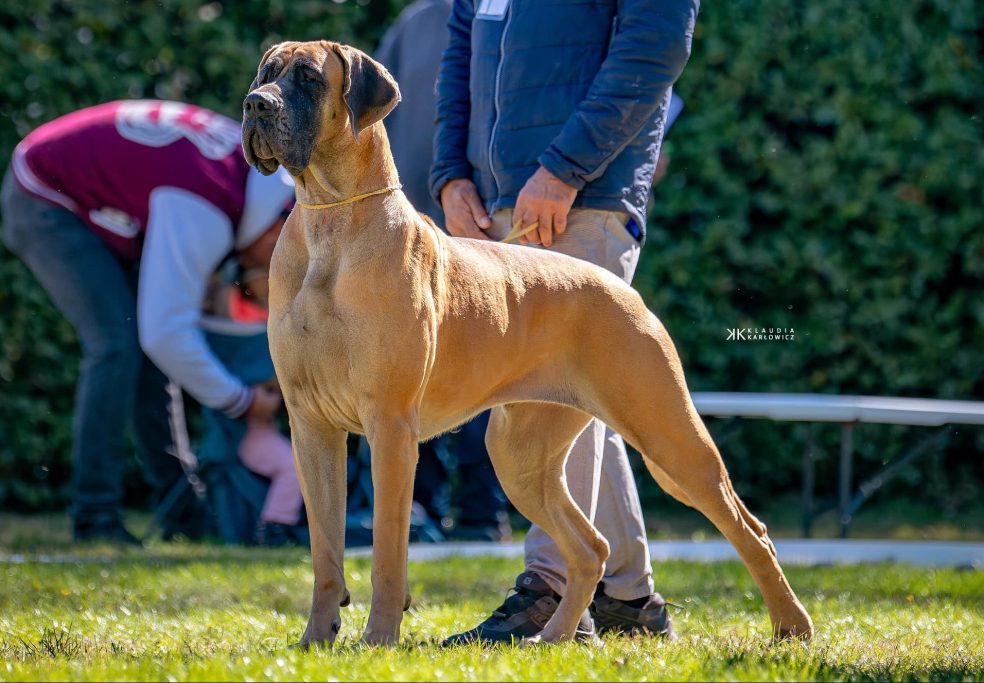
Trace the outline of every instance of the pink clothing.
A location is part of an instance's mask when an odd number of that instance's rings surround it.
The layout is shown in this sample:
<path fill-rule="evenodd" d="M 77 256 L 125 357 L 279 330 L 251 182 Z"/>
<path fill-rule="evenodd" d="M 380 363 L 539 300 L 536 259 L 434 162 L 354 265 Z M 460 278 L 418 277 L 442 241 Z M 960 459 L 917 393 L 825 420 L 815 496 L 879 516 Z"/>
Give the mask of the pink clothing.
<path fill-rule="evenodd" d="M 274 425 L 262 425 L 250 424 L 239 450 L 240 458 L 248 469 L 272 480 L 260 518 L 261 523 L 270 522 L 292 526 L 299 522 L 303 500 L 295 468 L 290 440 L 278 431 Z"/>
<path fill-rule="evenodd" d="M 155 189 L 166 187 L 184 190 L 205 199 L 229 219 L 235 232 L 243 215 L 249 170 L 241 149 L 241 124 L 224 116 L 190 104 L 151 100 L 113 101 L 74 112 L 35 128 L 16 148 L 12 164 L 16 179 L 25 191 L 71 210 L 102 238 L 117 255 L 129 260 L 139 260 L 150 211 L 150 198 Z"/>

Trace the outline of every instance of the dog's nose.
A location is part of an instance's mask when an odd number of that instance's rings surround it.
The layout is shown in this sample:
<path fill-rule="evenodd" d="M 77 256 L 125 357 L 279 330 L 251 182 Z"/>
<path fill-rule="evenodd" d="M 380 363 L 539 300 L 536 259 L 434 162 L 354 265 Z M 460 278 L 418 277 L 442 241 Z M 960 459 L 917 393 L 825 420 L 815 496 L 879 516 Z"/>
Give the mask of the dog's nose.
<path fill-rule="evenodd" d="M 272 98 L 268 95 L 259 91 L 253 91 L 244 99 L 243 106 L 244 116 L 248 118 L 268 118 L 273 114 L 275 103 Z"/>

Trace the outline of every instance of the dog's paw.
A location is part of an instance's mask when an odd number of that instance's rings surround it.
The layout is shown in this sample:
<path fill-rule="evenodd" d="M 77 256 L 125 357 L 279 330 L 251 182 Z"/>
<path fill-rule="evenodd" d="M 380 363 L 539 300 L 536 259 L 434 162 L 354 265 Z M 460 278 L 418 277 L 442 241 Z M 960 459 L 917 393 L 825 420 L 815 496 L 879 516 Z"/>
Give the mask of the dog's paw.
<path fill-rule="evenodd" d="M 308 624 L 304 634 L 298 643 L 293 644 L 288 648 L 306 651 L 312 648 L 331 647 L 336 639 L 340 630 L 341 624 L 341 619 L 336 617 L 329 622 L 327 629 L 323 627 L 318 627 L 314 619 Z"/>
<path fill-rule="evenodd" d="M 808 617 L 804 620 L 790 625 L 782 624 L 778 625 L 774 630 L 773 640 L 777 641 L 796 641 L 807 642 L 813 639 L 814 633 L 814 628 L 811 620 Z"/>
<path fill-rule="evenodd" d="M 592 647 L 603 647 L 603 641 L 596 634 L 584 635 L 575 638 L 562 638 L 552 639 L 544 636 L 544 631 L 540 633 L 520 640 L 518 646 L 522 648 L 530 648 L 575 640 L 580 644 Z"/>
<path fill-rule="evenodd" d="M 378 632 L 367 629 L 360 640 L 360 644 L 372 647 L 389 647 L 397 645 L 399 641 L 399 636 L 398 632 L 394 633 L 389 631 Z"/>
<path fill-rule="evenodd" d="M 333 644 L 328 640 L 314 640 L 303 638 L 299 641 L 287 647 L 290 650 L 295 650 L 303 652 L 307 652 L 313 649 L 330 648 Z"/>

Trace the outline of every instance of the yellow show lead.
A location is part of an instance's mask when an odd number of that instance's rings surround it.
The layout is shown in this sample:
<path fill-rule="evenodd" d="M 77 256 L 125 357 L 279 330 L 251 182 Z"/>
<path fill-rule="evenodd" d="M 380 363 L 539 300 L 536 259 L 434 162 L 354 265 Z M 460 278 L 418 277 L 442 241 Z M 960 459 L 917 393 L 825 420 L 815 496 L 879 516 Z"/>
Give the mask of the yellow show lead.
<path fill-rule="evenodd" d="M 327 209 L 351 203 L 373 196 L 402 189 L 402 185 L 398 184 L 396 185 L 387 187 L 366 193 L 354 196 L 340 201 L 323 204 L 307 204 L 300 202 L 296 203 L 304 209 Z"/>

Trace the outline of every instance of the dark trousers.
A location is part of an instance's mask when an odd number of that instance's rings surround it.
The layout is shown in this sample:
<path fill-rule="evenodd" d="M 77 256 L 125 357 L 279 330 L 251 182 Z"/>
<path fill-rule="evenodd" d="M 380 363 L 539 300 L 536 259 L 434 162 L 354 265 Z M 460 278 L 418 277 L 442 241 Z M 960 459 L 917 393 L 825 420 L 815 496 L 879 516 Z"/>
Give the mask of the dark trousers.
<path fill-rule="evenodd" d="M 269 488 L 269 481 L 248 469 L 240 459 L 239 450 L 248 428 L 244 421 L 230 418 L 220 411 L 203 407 L 204 430 L 198 450 L 199 470 L 207 487 L 207 496 L 216 527 L 217 536 L 227 543 L 252 544 L 257 541 L 257 527 Z M 265 382 L 276 376 L 266 333 L 240 336 L 207 332 L 206 338 L 210 348 L 226 368 L 243 382 L 250 385 Z"/>
<path fill-rule="evenodd" d="M 431 516 L 437 519 L 448 516 L 452 504 L 459 510 L 456 522 L 459 526 L 494 527 L 498 524 L 500 512 L 506 509 L 506 499 L 496 476 L 484 443 L 490 413 L 486 410 L 455 432 L 421 444 L 414 490 L 414 499 L 422 504 Z"/>
<path fill-rule="evenodd" d="M 139 460 L 146 478 L 158 495 L 184 475 L 177 459 L 168 453 L 172 440 L 168 410 L 167 379 L 141 351 L 137 333 L 136 295 L 137 267 L 122 263 L 73 213 L 24 193 L 7 171 L 0 196 L 4 220 L 3 242 L 26 264 L 76 331 L 83 351 L 76 393 L 72 448 L 73 472 L 73 515 L 77 524 L 110 522 L 119 518 L 127 426 L 133 425 Z"/>
<path fill-rule="evenodd" d="M 452 515 L 452 504 L 459 509 L 456 523 L 460 526 L 494 527 L 498 525 L 500 513 L 506 510 L 507 501 L 496 476 L 484 443 L 489 417 L 487 410 L 456 431 L 420 444 L 418 463 L 414 483 L 413 500 L 421 505 L 433 521 L 438 522 Z M 348 503 L 350 511 L 371 505 L 372 497 L 365 491 L 370 487 L 358 484 L 361 478 L 369 481 L 369 449 L 365 437 L 360 437 L 357 455 L 349 462 L 350 495 Z"/>
<path fill-rule="evenodd" d="M 485 434 L 488 426 L 490 411 L 485 411 L 461 427 L 456 433 L 449 436 L 451 443 L 448 447 L 453 451 L 457 465 L 457 484 L 454 489 L 454 499 L 459 511 L 458 524 L 472 526 L 495 526 L 498 521 L 498 514 L 506 509 L 507 501 L 496 476 L 485 446 Z"/>

